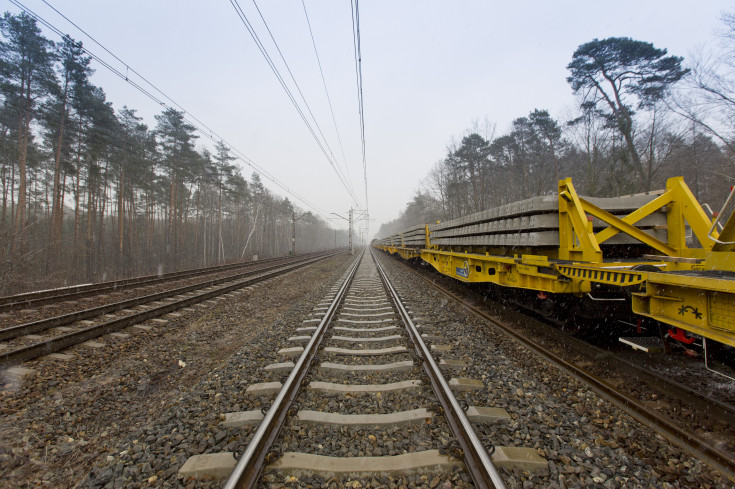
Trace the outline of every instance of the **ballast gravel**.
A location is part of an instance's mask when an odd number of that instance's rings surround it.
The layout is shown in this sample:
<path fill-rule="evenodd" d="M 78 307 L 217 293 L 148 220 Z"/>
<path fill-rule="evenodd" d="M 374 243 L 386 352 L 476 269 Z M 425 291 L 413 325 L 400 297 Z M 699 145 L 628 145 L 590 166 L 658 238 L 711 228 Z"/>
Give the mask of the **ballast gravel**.
<path fill-rule="evenodd" d="M 147 352 L 139 340 L 120 341 L 119 366 L 104 368 L 102 359 L 70 368 L 68 379 L 62 366 L 39 368 L 39 375 L 12 394 L 3 394 L 3 431 L 0 435 L 0 469 L 9 481 L 18 482 L 17 486 L 99 488 L 188 487 L 221 488 L 222 482 L 183 479 L 177 471 L 191 455 L 229 451 L 241 455 L 256 427 L 222 428 L 224 413 L 266 408 L 274 396 L 247 396 L 244 390 L 253 383 L 280 380 L 280 375 L 263 371 L 262 366 L 280 361 L 275 351 L 290 345 L 286 338 L 293 337 L 346 268 L 348 259 L 332 259 L 311 275 L 253 290 L 251 299 L 261 303 L 244 306 L 237 297 L 214 307 L 207 320 L 218 324 L 220 333 L 247 323 L 251 328 L 239 344 L 231 334 L 229 349 L 220 344 L 219 354 L 210 350 L 206 360 L 197 358 L 197 344 L 212 340 L 213 331 L 187 313 L 171 322 L 191 336 L 184 352 L 164 343 Z M 467 368 L 447 371 L 451 376 L 481 379 L 485 386 L 482 390 L 454 393 L 461 402 L 471 405 L 505 408 L 512 420 L 476 427 L 485 444 L 535 448 L 550 463 L 547 476 L 500 469 L 508 488 L 733 487 L 726 478 L 641 425 L 556 368 L 530 355 L 520 346 L 418 281 L 391 259 L 376 253 L 419 323 L 447 341 L 432 341 L 453 346 L 443 358 L 467 361 Z M 281 451 L 300 450 L 326 454 L 373 455 L 439 448 L 452 439 L 445 422 L 436 416 L 431 424 L 378 429 L 304 426 L 289 419 L 282 433 Z M 265 473 L 262 488 L 473 488 L 467 472 L 458 466 L 450 474 L 401 476 L 362 479 L 310 477 L 295 478 L 276 472 Z M 308 392 L 300 402 L 300 408 L 341 413 L 384 413 L 430 406 L 433 398 L 430 388 L 423 386 L 408 393 L 396 392 L 349 396 Z M 411 372 L 333 374 L 322 372 L 317 380 L 370 383 L 406 380 Z M 411 354 L 389 355 L 379 359 L 330 355 L 319 356 L 321 361 L 368 363 L 387 363 L 414 358 Z M 267 300 L 284 287 L 295 289 L 288 304 L 275 304 Z M 145 364 L 161 361 L 152 352 L 173 364 L 156 376 L 156 369 L 146 370 Z M 160 341 L 162 333 L 155 331 L 138 336 L 149 342 Z M 91 356 L 111 359 L 113 354 L 97 351 Z M 186 382 L 171 380 L 177 373 L 186 377 Z M 44 446 L 52 460 L 43 462 Z M 94 419 L 96 405 L 99 419 Z"/>
<path fill-rule="evenodd" d="M 465 404 L 505 408 L 511 416 L 511 422 L 475 426 L 485 445 L 528 447 L 534 449 L 550 463 L 547 476 L 532 476 L 526 473 L 501 469 L 509 488 L 545 487 L 552 488 L 635 488 L 639 487 L 682 488 L 686 487 L 733 488 L 733 482 L 701 461 L 688 455 L 652 430 L 642 425 L 593 392 L 580 382 L 532 354 L 519 344 L 419 280 L 401 264 L 381 253 L 376 253 L 388 274 L 419 323 L 448 339 L 444 343 L 452 346 L 452 351 L 443 357 L 466 361 L 468 365 L 465 369 L 452 371 L 455 375 L 483 380 L 485 387 L 481 391 L 454 392 L 457 399 Z"/>
<path fill-rule="evenodd" d="M 237 448 L 246 444 L 251 432 L 249 427 L 233 430 L 221 428 L 221 414 L 244 410 L 248 400 L 244 391 L 257 375 L 276 345 L 283 343 L 289 331 L 306 316 L 353 259 L 345 254 L 267 281 L 204 307 L 189 308 L 166 316 L 166 323 L 148 322 L 149 330 L 126 329 L 132 333 L 127 339 L 103 338 L 106 347 L 92 350 L 75 347 L 70 351 L 78 356 L 72 361 L 38 360 L 27 364 L 39 373 L 19 384 L 0 391 L 1 422 L 0 428 L 0 487 L 183 487 L 178 480 L 178 470 L 189 455 Z"/>

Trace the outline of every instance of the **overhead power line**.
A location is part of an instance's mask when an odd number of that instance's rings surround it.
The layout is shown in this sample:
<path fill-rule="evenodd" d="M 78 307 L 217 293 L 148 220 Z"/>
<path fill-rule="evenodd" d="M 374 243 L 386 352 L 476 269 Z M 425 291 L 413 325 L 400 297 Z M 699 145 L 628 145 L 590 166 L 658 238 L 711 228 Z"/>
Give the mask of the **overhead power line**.
<path fill-rule="evenodd" d="M 300 87 L 273 34 L 258 5 L 256 0 L 252 0 L 255 7 L 280 57 L 288 72 L 290 77 L 298 92 L 315 126 L 329 153 L 332 158 L 327 157 L 331 164 L 333 160 L 337 165 L 334 169 L 339 172 L 346 182 L 349 187 L 349 191 L 354 195 L 354 189 L 349 179 L 339 166 L 338 161 L 333 152 L 316 119 Z M 331 101 L 330 108 L 331 110 Z"/>
<path fill-rule="evenodd" d="M 238 159 L 269 180 L 275 185 L 318 213 L 325 218 L 330 214 L 298 194 L 287 186 L 229 142 L 223 138 L 176 102 L 117 56 L 47 2 L 43 0 L 51 8 L 119 62 L 125 66 L 127 72 L 124 73 L 85 47 L 81 47 L 85 53 L 104 67 L 158 104 L 166 109 L 180 109 L 184 114 L 184 120 L 191 125 L 201 134 L 214 143 L 221 142 L 229 146 Z M 10 0 L 11 3 L 32 17 L 62 38 L 69 36 L 17 0 Z M 147 89 L 129 77 L 129 73 L 133 73 L 149 86 L 152 90 Z M 163 99 L 168 100 L 171 105 L 167 104 Z M 154 92 L 161 94 L 159 98 Z"/>
<path fill-rule="evenodd" d="M 353 34 L 353 44 L 355 55 L 355 63 L 357 84 L 358 100 L 362 148 L 363 175 L 364 179 L 365 195 L 365 210 L 367 214 L 369 208 L 368 195 L 368 186 L 366 166 L 366 155 L 365 132 L 364 114 L 363 91 L 363 84 L 361 58 L 360 21 L 359 20 L 359 0 L 351 0 L 352 12 Z"/>
<path fill-rule="evenodd" d="M 259 37 L 244 11 L 237 0 L 229 0 L 232 6 L 261 53 L 283 89 L 320 149 L 331 166 L 337 175 L 340 181 L 356 205 L 359 205 L 358 200 L 353 191 L 344 177 L 330 157 L 325 146 L 319 138 L 285 81 Z M 281 52 L 271 33 L 271 37 L 279 53 Z M 261 14 L 261 18 L 266 25 L 266 28 L 270 34 L 270 30 Z M 293 82 L 299 87 L 292 75 Z M 281 54 L 282 59 L 287 66 L 285 60 Z"/>
<path fill-rule="evenodd" d="M 330 96 L 327 87 L 315 40 L 304 0 L 302 0 L 302 4 L 307 24 L 312 42 L 320 73 L 328 103 L 332 119 L 339 144 L 348 181 L 352 187 L 352 183 L 346 158 L 341 138 L 334 113 Z"/>

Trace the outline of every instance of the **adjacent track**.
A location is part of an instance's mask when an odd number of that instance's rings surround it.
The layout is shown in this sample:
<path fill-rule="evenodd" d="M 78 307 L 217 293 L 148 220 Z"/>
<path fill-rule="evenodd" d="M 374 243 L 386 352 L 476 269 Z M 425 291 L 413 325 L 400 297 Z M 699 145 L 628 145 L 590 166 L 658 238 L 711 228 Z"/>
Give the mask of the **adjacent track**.
<path fill-rule="evenodd" d="M 0 297 L 0 312 L 9 311 L 65 301 L 78 299 L 108 292 L 117 292 L 134 288 L 165 283 L 183 279 L 221 273 L 243 269 L 256 268 L 264 264 L 282 263 L 289 260 L 282 258 L 272 258 L 251 262 L 244 262 L 173 272 L 157 275 L 151 275 L 90 284 L 86 284 Z M 300 255 L 299 258 L 305 258 L 318 255 L 318 253 Z"/>
<path fill-rule="evenodd" d="M 45 319 L 0 330 L 0 340 L 8 342 L 26 342 L 27 336 L 42 332 L 47 333 L 52 329 L 74 325 L 73 331 L 54 331 L 55 336 L 38 340 L 31 338 L 32 344 L 0 351 L 0 365 L 11 365 L 49 354 L 121 329 L 192 305 L 294 270 L 316 262 L 334 255 L 336 253 L 327 253 L 316 256 L 300 257 L 285 260 L 271 261 L 239 273 L 145 296 Z M 98 324 L 79 326 L 78 322 L 84 320 L 96 320 Z M 144 310 L 133 311 L 134 306 Z M 117 316 L 109 317 L 114 312 Z"/>
<path fill-rule="evenodd" d="M 670 416 L 660 413 L 641 403 L 634 392 L 612 385 L 604 379 L 566 359 L 556 352 L 560 349 L 559 342 L 541 342 L 527 335 L 490 314 L 465 297 L 451 291 L 432 278 L 428 278 L 400 260 L 394 260 L 422 279 L 424 283 L 464 306 L 475 315 L 485 320 L 522 344 L 529 349 L 583 382 L 638 420 L 654 429 L 695 456 L 704 460 L 728 474 L 731 478 L 735 477 L 735 457 L 732 452 L 727 452 L 680 423 Z M 576 350 L 587 349 L 588 356 L 598 358 L 597 366 L 606 369 L 608 377 L 615 372 L 626 372 L 638 380 L 638 384 L 645 382 L 660 392 L 664 392 L 690 403 L 699 416 L 710 416 L 720 420 L 735 420 L 735 407 L 730 404 L 722 402 L 642 367 L 633 364 L 601 350 L 580 340 L 565 335 L 562 350 L 564 356 L 569 356 L 571 345 Z"/>

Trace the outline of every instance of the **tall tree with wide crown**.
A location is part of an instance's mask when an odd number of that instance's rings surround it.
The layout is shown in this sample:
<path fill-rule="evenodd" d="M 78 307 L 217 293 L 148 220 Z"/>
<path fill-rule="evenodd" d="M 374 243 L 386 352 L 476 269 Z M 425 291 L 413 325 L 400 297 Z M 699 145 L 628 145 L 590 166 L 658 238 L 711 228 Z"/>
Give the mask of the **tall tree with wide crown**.
<path fill-rule="evenodd" d="M 653 44 L 624 37 L 612 37 L 601 40 L 595 39 L 579 46 L 572 56 L 572 61 L 567 67 L 571 73 L 567 80 L 575 94 L 581 94 L 584 108 L 595 111 L 604 118 L 621 133 L 635 168 L 642 176 L 643 166 L 634 139 L 634 111 L 633 104 L 637 102 L 636 109 L 651 108 L 655 103 L 663 99 L 668 89 L 687 74 L 689 70 L 681 67 L 682 57 L 667 56 L 667 50 L 655 48 Z M 651 182 L 644 182 L 644 186 L 649 187 Z"/>

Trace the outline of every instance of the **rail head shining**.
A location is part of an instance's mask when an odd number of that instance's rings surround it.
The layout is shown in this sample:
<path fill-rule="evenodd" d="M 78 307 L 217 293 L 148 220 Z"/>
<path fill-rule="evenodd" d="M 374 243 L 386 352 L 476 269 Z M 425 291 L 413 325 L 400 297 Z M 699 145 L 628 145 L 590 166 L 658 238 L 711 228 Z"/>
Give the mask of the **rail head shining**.
<path fill-rule="evenodd" d="M 484 489 L 506 489 L 505 484 L 482 443 L 479 439 L 464 411 L 456 399 L 433 358 L 395 289 L 388 279 L 380 264 L 371 249 L 371 255 L 376 264 L 379 273 L 413 341 L 417 353 L 422 361 L 422 365 L 442 406 L 449 425 L 463 450 L 466 464 L 476 487 Z"/>
<path fill-rule="evenodd" d="M 358 266 L 364 254 L 364 251 L 355 261 L 349 270 L 347 276 L 317 328 L 265 416 L 247 447 L 224 486 L 224 489 L 250 489 L 256 486 L 261 472 L 263 468 L 266 455 L 279 433 L 291 404 L 298 394 L 302 381 L 305 377 L 310 365 L 316 354 L 325 332 L 355 275 Z"/>

